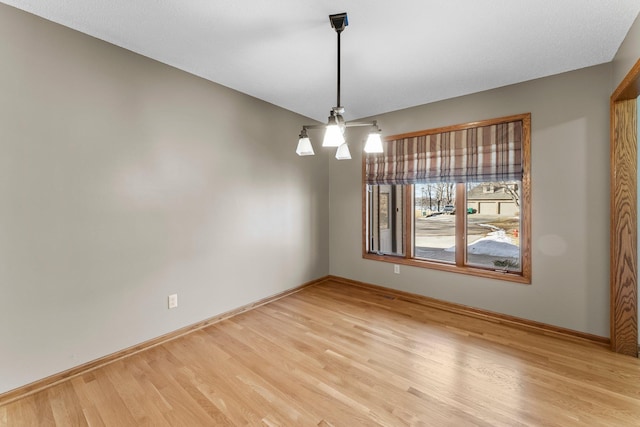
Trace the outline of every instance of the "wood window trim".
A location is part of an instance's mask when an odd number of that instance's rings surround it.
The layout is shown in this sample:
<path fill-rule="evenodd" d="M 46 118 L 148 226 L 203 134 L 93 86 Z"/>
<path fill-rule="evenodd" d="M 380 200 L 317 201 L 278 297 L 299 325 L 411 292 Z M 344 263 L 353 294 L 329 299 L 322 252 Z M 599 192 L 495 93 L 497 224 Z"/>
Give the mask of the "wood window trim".
<path fill-rule="evenodd" d="M 478 277 L 501 280 L 528 285 L 531 284 L 531 280 L 519 274 L 489 270 L 470 266 L 458 266 L 450 264 L 439 263 L 426 260 L 406 258 L 401 256 L 389 255 L 379 255 L 371 253 L 363 253 L 363 258 L 365 259 L 385 262 L 403 265 L 430 269 L 456 273 L 461 274 L 470 275 Z"/>
<path fill-rule="evenodd" d="M 495 271 L 461 264 L 466 264 L 466 254 L 462 251 L 456 251 L 456 265 L 436 262 L 414 258 L 413 242 L 408 233 L 414 234 L 413 214 L 411 186 L 404 186 L 405 191 L 404 196 L 405 203 L 403 232 L 405 249 L 405 256 L 389 255 L 381 255 L 368 252 L 367 247 L 368 224 L 367 211 L 367 186 L 365 182 L 365 158 L 362 162 L 362 257 L 366 259 L 470 275 L 474 276 L 508 281 L 523 284 L 531 284 L 532 280 L 531 253 L 531 113 L 517 115 L 444 127 L 417 132 L 391 136 L 386 139 L 393 139 L 466 129 L 490 125 L 508 121 L 523 120 L 523 138 L 522 145 L 523 159 L 522 198 L 524 202 L 521 207 L 521 245 L 522 271 L 518 273 Z M 465 215 L 456 215 L 456 227 L 460 229 L 466 229 Z M 466 233 L 457 233 L 456 245 L 465 245 Z M 463 204 L 456 199 L 456 210 L 460 209 L 459 204 Z"/>
<path fill-rule="evenodd" d="M 638 60 L 611 96 L 610 103 L 610 172 L 611 176 L 610 209 L 610 330 L 611 351 L 638 357 L 638 296 L 637 273 L 637 148 L 637 127 L 625 120 L 625 109 L 635 110 L 628 102 L 635 102 L 640 94 L 640 60 Z"/>

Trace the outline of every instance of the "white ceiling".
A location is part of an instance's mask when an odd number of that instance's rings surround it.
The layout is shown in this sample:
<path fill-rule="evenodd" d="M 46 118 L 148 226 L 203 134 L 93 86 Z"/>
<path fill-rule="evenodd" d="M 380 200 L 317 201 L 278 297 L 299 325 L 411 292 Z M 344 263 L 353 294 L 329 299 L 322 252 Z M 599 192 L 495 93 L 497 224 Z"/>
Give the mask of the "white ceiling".
<path fill-rule="evenodd" d="M 390 1 L 328 0 L 0 0 L 8 4 L 122 47 L 309 117 L 324 121 L 336 101 L 336 33 L 330 26 L 328 14 L 348 12 L 349 25 L 342 34 L 342 101 L 347 121 L 581 68 L 611 61 L 640 10 L 640 0 L 396 0 Z"/>

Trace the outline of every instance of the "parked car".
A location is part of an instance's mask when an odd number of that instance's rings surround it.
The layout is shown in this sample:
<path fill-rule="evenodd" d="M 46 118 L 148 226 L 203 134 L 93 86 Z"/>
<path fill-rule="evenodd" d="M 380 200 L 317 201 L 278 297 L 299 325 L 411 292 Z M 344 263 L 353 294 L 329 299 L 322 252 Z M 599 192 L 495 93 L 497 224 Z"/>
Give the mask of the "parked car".
<path fill-rule="evenodd" d="M 455 209 L 454 205 L 445 205 L 443 209 L 443 212 L 446 214 L 455 214 Z"/>
<path fill-rule="evenodd" d="M 467 214 L 473 214 L 477 213 L 477 209 L 469 207 L 468 209 L 467 207 Z"/>

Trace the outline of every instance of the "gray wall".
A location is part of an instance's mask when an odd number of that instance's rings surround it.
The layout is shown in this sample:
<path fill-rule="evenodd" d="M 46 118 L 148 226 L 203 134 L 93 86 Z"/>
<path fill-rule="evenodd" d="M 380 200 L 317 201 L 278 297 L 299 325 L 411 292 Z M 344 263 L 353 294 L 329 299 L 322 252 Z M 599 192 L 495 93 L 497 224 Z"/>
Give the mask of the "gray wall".
<path fill-rule="evenodd" d="M 298 158 L 295 154 L 297 135 L 305 118 L 1 4 L 0 8 L 0 198 L 0 393 L 260 299 L 328 274 L 328 156 Z M 167 310 L 167 295 L 179 294 L 179 308 Z"/>
<path fill-rule="evenodd" d="M 640 14 L 634 22 L 625 39 L 621 45 L 612 62 L 613 66 L 613 81 L 612 92 L 614 91 L 640 57 Z"/>
<path fill-rule="evenodd" d="M 348 163 L 330 162 L 330 187 L 330 269 L 332 274 L 462 304 L 603 336 L 609 336 L 609 237 L 609 127 L 608 113 L 612 65 L 599 66 L 382 115 L 377 118 L 385 134 L 396 134 L 528 112 L 532 114 L 532 241 L 533 284 L 527 285 L 401 265 L 401 275 L 393 274 L 393 264 L 361 259 L 361 149 L 351 148 L 355 161 Z"/>

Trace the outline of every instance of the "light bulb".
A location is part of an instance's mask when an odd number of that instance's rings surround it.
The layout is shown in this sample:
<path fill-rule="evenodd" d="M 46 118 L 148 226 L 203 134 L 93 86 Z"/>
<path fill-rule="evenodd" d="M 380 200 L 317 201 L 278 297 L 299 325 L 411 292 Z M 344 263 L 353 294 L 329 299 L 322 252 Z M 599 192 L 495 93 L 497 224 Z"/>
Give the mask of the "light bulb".
<path fill-rule="evenodd" d="M 327 125 L 322 146 L 325 147 L 338 147 L 342 145 L 345 141 L 344 136 L 341 130 L 339 125 L 337 124 L 331 124 Z"/>
<path fill-rule="evenodd" d="M 365 152 L 370 153 L 383 153 L 383 148 L 381 138 L 379 131 L 374 131 L 369 133 L 364 149 Z"/>
<path fill-rule="evenodd" d="M 350 151 L 349 150 L 348 145 L 347 143 L 343 143 L 337 149 L 335 158 L 339 160 L 344 160 L 351 159 Z"/>
<path fill-rule="evenodd" d="M 315 154 L 309 138 L 305 136 L 306 137 L 300 137 L 296 151 L 296 153 L 300 156 L 304 156 L 313 155 Z"/>

